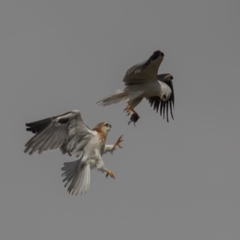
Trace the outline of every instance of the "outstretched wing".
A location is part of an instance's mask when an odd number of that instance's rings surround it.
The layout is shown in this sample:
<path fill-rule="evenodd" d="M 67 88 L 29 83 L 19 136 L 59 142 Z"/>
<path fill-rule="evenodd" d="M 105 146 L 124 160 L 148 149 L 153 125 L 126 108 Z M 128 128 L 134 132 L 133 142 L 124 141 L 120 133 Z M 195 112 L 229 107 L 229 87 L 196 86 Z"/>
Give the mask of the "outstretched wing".
<path fill-rule="evenodd" d="M 37 151 L 41 153 L 44 151 L 60 148 L 63 154 L 68 153 L 71 155 L 79 155 L 79 151 L 85 146 L 93 134 L 92 130 L 87 127 L 83 121 L 80 113 L 78 110 L 74 110 L 61 115 L 52 117 L 37 121 L 36 122 L 26 123 L 27 128 L 26 130 L 32 132 L 36 134 L 25 144 L 25 148 L 24 152 L 27 153 L 32 154 Z"/>
<path fill-rule="evenodd" d="M 173 119 L 174 119 L 173 115 L 174 101 L 174 90 L 172 81 L 173 77 L 169 74 L 161 74 L 157 76 L 158 80 L 163 82 L 169 86 L 172 92 L 172 93 L 170 97 L 167 101 L 163 102 L 159 96 L 155 96 L 148 98 L 148 100 L 150 104 L 156 112 L 160 111 L 160 115 L 164 117 L 162 118 L 165 119 L 165 114 L 166 116 L 167 122 L 169 122 L 169 110 L 172 118 Z M 168 77 L 169 75 L 170 77 L 170 78 Z"/>
<path fill-rule="evenodd" d="M 162 61 L 163 61 L 164 55 L 161 51 L 155 51 L 150 57 L 149 59 L 141 63 L 135 65 L 128 69 L 123 79 L 123 83 L 124 81 L 126 86 L 134 84 L 146 83 L 147 82 L 156 81 L 156 77 L 158 72 L 159 67 Z"/>

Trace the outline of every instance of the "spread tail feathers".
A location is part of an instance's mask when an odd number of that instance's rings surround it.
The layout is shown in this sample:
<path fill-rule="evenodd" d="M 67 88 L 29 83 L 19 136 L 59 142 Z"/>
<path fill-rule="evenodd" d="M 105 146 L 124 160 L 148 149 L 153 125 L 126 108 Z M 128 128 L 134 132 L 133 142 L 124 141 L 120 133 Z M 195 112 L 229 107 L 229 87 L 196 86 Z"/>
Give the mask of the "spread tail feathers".
<path fill-rule="evenodd" d="M 99 105 L 106 106 L 112 104 L 117 103 L 121 101 L 126 99 L 128 97 L 128 93 L 121 90 L 118 90 L 117 93 L 114 94 L 109 96 L 109 97 L 103 99 L 97 102 L 97 104 L 101 104 Z"/>
<path fill-rule="evenodd" d="M 64 163 L 64 167 L 61 169 L 65 172 L 61 175 L 66 177 L 62 181 L 65 182 L 65 187 L 69 186 L 68 187 L 68 192 L 76 195 L 85 193 L 89 189 L 90 183 L 90 165 L 85 163 L 80 163 L 81 159 L 72 162 L 68 162 Z"/>

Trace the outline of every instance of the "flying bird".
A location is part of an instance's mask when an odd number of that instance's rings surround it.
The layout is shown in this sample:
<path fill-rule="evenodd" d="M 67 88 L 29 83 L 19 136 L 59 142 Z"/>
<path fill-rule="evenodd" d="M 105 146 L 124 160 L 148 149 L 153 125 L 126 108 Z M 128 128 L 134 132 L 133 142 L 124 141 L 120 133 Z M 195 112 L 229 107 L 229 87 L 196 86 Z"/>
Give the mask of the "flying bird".
<path fill-rule="evenodd" d="M 101 122 L 91 129 L 84 123 L 79 110 L 74 110 L 64 114 L 29 123 L 26 123 L 26 130 L 35 134 L 25 145 L 25 153 L 33 154 L 34 152 L 38 152 L 40 154 L 45 151 L 60 148 L 62 154 L 67 154 L 74 157 L 79 158 L 78 160 L 64 163 L 63 172 L 62 176 L 64 176 L 63 182 L 66 182 L 64 187 L 68 187 L 68 192 L 76 195 L 84 193 L 89 189 L 90 183 L 90 170 L 94 168 L 106 174 L 106 177 L 110 176 L 111 178 L 115 178 L 113 172 L 105 167 L 103 162 L 102 155 L 108 152 L 113 153 L 117 146 L 121 149 L 122 136 L 120 136 L 114 144 L 107 144 L 105 143 L 108 133 L 111 128 L 110 124 L 106 122 Z"/>
<path fill-rule="evenodd" d="M 135 65 L 128 69 L 123 79 L 125 86 L 124 90 L 119 90 L 114 94 L 99 101 L 97 103 L 103 106 L 109 105 L 123 101 L 127 101 L 127 107 L 123 110 L 129 115 L 132 113 L 130 120 L 128 123 L 129 125 L 132 121 L 135 124 L 138 120 L 140 118 L 138 114 L 134 109 L 142 100 L 143 98 L 147 99 L 154 110 L 159 111 L 161 116 L 166 117 L 168 123 L 169 121 L 169 111 L 170 111 L 172 119 L 174 119 L 173 115 L 174 99 L 174 91 L 172 82 L 173 78 L 172 74 L 166 73 L 158 75 L 158 70 L 161 63 L 164 57 L 164 53 L 158 50 L 153 53 L 148 60 L 141 63 Z"/>

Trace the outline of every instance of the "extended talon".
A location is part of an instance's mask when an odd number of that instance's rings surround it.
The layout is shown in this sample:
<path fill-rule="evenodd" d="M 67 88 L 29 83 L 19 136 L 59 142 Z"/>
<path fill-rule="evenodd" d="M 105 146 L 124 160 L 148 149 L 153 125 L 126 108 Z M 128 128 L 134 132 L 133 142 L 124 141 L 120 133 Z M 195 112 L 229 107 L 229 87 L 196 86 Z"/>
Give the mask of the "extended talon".
<path fill-rule="evenodd" d="M 127 113 L 127 117 L 128 116 L 131 114 L 132 110 L 131 106 L 130 105 L 126 105 L 128 106 L 123 110 Z"/>
<path fill-rule="evenodd" d="M 119 148 L 121 148 L 123 147 L 119 144 L 124 140 L 122 139 L 123 135 L 121 135 L 117 140 L 115 144 L 114 143 L 114 147 L 115 149 L 117 145 Z"/>
<path fill-rule="evenodd" d="M 115 177 L 112 171 L 110 170 L 106 170 L 107 174 L 106 172 L 106 178 L 108 178 L 108 176 L 109 176 L 114 179 L 115 179 Z"/>

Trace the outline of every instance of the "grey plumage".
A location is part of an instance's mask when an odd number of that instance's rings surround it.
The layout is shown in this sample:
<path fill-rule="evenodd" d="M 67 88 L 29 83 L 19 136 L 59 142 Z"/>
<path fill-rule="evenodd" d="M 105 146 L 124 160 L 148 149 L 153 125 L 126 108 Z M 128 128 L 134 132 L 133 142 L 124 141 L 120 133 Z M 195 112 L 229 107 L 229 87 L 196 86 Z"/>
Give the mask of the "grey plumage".
<path fill-rule="evenodd" d="M 148 60 L 133 66 L 127 70 L 123 80 L 125 87 L 123 90 L 119 90 L 115 93 L 97 102 L 99 105 L 105 106 L 123 101 L 127 102 L 127 106 L 124 110 L 129 116 L 130 112 L 132 115 L 129 123 L 131 122 L 136 123 L 139 118 L 138 114 L 134 108 L 141 102 L 143 98 L 146 98 L 157 113 L 159 111 L 161 116 L 165 117 L 166 114 L 167 123 L 169 120 L 169 111 L 173 120 L 174 95 L 174 91 L 172 81 L 173 78 L 171 74 L 161 74 L 157 75 L 159 67 L 164 58 L 164 54 L 160 51 L 155 51 Z"/>

